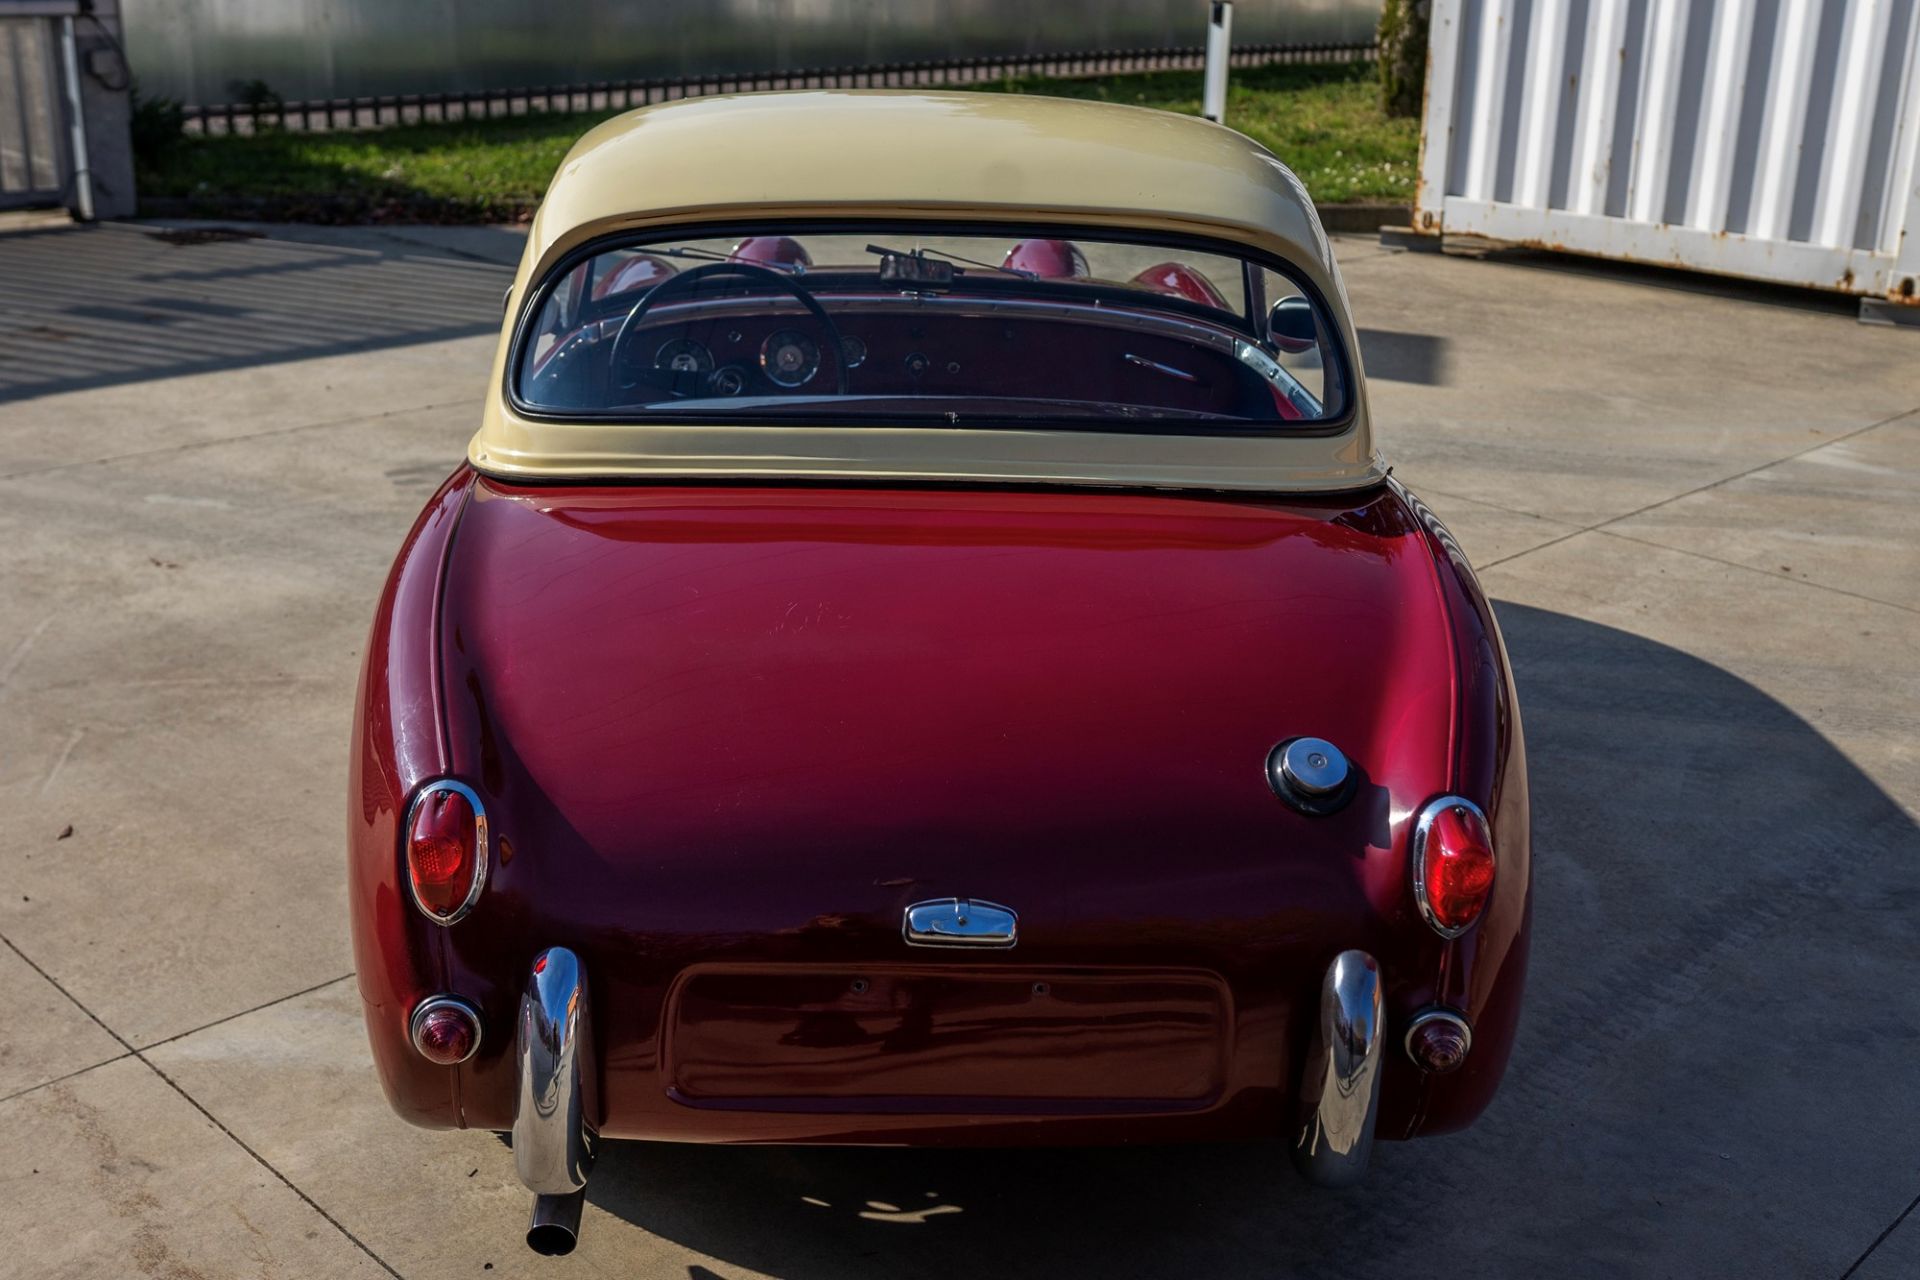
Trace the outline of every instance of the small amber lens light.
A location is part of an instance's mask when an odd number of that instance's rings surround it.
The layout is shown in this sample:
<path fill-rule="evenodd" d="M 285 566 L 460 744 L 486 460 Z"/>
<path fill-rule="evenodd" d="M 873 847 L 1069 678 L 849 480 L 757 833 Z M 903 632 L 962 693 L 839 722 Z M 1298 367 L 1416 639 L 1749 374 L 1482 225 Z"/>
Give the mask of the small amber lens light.
<path fill-rule="evenodd" d="M 1437 926 L 1446 931 L 1462 930 L 1476 920 L 1484 909 L 1493 885 L 1495 865 L 1490 834 L 1480 814 L 1463 803 L 1448 804 L 1433 818 L 1422 854 L 1421 874 L 1428 907 Z"/>
<path fill-rule="evenodd" d="M 416 1049 L 428 1060 L 441 1065 L 455 1065 L 468 1059 L 477 1048 L 480 1031 L 476 1015 L 463 1005 L 449 1002 L 436 1005 L 415 1016 L 413 1020 L 412 1035 Z"/>
<path fill-rule="evenodd" d="M 416 900 L 427 913 L 443 919 L 456 914 L 466 903 L 479 870 L 477 823 L 474 807 L 460 792 L 443 789 L 425 793 L 414 806 L 407 842 L 408 867 Z"/>

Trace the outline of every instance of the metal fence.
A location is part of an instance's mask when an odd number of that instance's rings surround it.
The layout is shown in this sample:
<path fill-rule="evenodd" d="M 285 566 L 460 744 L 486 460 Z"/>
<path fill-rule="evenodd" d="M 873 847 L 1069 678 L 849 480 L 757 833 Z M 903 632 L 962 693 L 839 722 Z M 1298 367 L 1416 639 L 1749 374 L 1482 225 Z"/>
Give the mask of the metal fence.
<path fill-rule="evenodd" d="M 247 98 L 235 86 L 259 81 L 290 100 L 346 99 L 423 92 L 490 92 L 521 86 L 573 86 L 646 78 L 689 79 L 714 73 L 907 64 L 920 61 L 1167 47 L 1202 41 L 1210 0 L 122 0 L 128 49 L 145 93 L 186 103 L 219 103 Z M 1235 38 L 1252 44 L 1366 41 L 1373 37 L 1381 0 L 1235 0 Z"/>
<path fill-rule="evenodd" d="M 1416 224 L 1421 231 L 1470 235 L 1914 302 L 1920 262 L 1920 0 L 1435 0 Z"/>
<path fill-rule="evenodd" d="M 1202 67 L 1205 47 L 1195 46 L 984 56 L 771 71 L 720 73 L 464 92 L 417 93 L 285 102 L 274 100 L 185 107 L 188 131 L 207 134 L 246 133 L 268 128 L 314 131 L 503 117 L 540 112 L 599 112 L 625 109 L 673 99 L 749 91 L 810 88 L 875 88 L 970 84 L 1024 76 L 1072 77 Z M 1276 63 L 1299 64 L 1345 62 L 1374 56 L 1372 42 L 1247 44 L 1232 48 L 1231 65 L 1244 68 Z"/>

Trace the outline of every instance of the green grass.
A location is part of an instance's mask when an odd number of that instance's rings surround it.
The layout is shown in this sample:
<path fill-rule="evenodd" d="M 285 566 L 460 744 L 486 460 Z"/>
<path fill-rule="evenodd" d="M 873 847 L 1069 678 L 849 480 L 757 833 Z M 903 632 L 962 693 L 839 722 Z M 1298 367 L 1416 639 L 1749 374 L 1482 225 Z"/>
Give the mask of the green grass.
<path fill-rule="evenodd" d="M 544 114 L 346 133 L 265 132 L 255 136 L 182 138 L 139 168 L 141 196 L 185 201 L 195 213 L 323 220 L 504 221 L 527 216 L 574 139 L 607 114 Z M 1321 203 L 1409 200 L 1414 186 L 1418 122 L 1384 117 L 1371 63 L 1271 66 L 1236 72 L 1230 82 L 1228 121 L 1289 162 Z M 1074 80 L 1029 78 L 966 86 L 978 90 L 1096 99 L 1198 114 L 1200 98 L 1199 72 L 1161 72 Z"/>
<path fill-rule="evenodd" d="M 490 120 L 412 125 L 356 132 L 308 133 L 274 130 L 252 135 L 183 138 L 138 170 L 138 186 L 142 198 L 186 199 L 195 212 L 333 221 L 511 221 L 528 215 L 573 142 L 608 113 L 551 113 Z"/>
<path fill-rule="evenodd" d="M 1417 169 L 1419 120 L 1387 118 L 1380 107 L 1378 81 L 1371 61 L 1340 64 L 1275 65 L 1233 72 L 1229 79 L 1227 123 L 1270 149 L 1297 173 L 1317 203 L 1406 202 L 1412 199 Z M 1116 102 L 1197 115 L 1202 105 L 1200 72 L 1160 72 L 1080 80 L 1026 79 L 971 87 Z"/>

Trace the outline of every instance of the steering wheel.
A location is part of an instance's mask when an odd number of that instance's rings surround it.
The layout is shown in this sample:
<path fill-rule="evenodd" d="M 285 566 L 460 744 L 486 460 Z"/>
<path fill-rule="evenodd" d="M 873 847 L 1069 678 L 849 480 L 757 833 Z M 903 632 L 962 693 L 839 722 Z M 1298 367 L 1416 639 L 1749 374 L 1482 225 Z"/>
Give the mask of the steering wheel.
<path fill-rule="evenodd" d="M 848 371 L 843 349 L 843 338 L 834 320 L 809 291 L 785 274 L 751 263 L 727 261 L 708 263 L 668 277 L 648 290 L 627 313 L 609 351 L 609 369 L 618 368 L 623 349 L 638 329 L 639 320 L 663 298 L 703 280 L 730 276 L 768 282 L 797 298 L 818 322 L 829 340 L 827 344 L 833 355 L 836 373 L 835 394 L 848 394 Z M 640 371 L 634 380 L 622 385 L 630 389 L 657 372 L 676 373 L 671 370 L 662 371 L 649 368 Z M 669 384 L 664 389 L 682 396 Z"/>

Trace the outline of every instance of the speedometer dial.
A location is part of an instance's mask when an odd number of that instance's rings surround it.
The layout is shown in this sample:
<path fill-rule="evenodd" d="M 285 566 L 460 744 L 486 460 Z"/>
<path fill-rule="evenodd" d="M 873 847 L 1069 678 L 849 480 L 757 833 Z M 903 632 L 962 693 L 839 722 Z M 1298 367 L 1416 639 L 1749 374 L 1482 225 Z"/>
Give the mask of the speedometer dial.
<path fill-rule="evenodd" d="M 795 330 L 779 330 L 768 336 L 761 349 L 760 364 L 765 376 L 775 384 L 785 387 L 799 387 L 811 380 L 819 368 L 820 353 L 817 344 L 805 335 Z"/>

